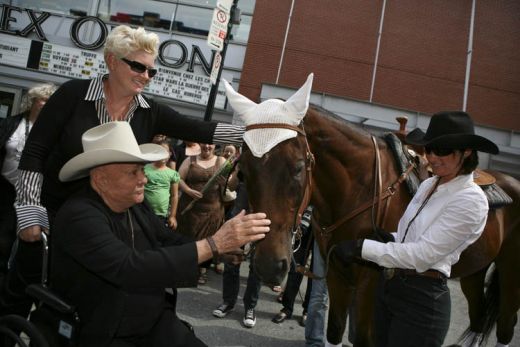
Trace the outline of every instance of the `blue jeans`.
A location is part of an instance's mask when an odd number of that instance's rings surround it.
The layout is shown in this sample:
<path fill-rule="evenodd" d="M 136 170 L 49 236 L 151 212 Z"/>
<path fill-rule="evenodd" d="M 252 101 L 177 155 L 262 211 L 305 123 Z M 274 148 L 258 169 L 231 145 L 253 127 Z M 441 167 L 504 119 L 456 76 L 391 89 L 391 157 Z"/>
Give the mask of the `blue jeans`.
<path fill-rule="evenodd" d="M 325 321 L 328 308 L 328 295 L 326 279 L 313 279 L 307 314 L 307 320 L 305 326 L 305 345 L 309 347 L 320 347 L 324 346 L 325 336 L 324 332 L 325 328 Z M 325 262 L 321 256 L 317 242 L 314 241 L 313 251 L 312 268 L 313 273 L 317 276 L 322 277 L 325 275 Z"/>

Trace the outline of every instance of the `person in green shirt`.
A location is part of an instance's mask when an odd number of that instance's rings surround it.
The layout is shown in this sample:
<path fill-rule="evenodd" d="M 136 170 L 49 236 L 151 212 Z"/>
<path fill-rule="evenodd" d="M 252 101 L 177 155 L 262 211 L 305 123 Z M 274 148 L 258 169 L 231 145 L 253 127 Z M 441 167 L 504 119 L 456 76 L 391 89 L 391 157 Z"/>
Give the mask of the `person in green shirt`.
<path fill-rule="evenodd" d="M 161 218 L 171 228 L 175 230 L 177 227 L 177 221 L 176 217 L 178 200 L 178 189 L 180 178 L 179 173 L 171 168 L 167 165 L 169 158 L 145 165 L 144 170 L 147 180 L 145 187 L 145 198 L 153 210 L 155 214 Z M 169 143 L 167 140 L 162 140 L 157 143 L 165 148 L 171 154 Z"/>

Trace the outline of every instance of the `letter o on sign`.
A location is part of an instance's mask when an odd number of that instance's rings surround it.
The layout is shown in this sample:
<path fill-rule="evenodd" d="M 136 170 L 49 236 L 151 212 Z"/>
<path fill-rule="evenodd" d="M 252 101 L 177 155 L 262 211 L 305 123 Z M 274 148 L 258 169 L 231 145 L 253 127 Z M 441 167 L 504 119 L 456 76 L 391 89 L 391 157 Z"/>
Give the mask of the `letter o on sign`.
<path fill-rule="evenodd" d="M 108 34 L 108 30 L 104 22 L 100 19 L 96 17 L 92 16 L 87 16 L 76 19 L 71 26 L 70 31 L 70 36 L 73 42 L 79 47 L 85 49 L 94 50 L 100 48 L 105 42 L 106 38 Z M 83 43 L 79 38 L 79 33 L 82 26 L 88 22 L 93 22 L 98 25 L 100 30 L 100 34 L 94 42 L 90 43 Z"/>

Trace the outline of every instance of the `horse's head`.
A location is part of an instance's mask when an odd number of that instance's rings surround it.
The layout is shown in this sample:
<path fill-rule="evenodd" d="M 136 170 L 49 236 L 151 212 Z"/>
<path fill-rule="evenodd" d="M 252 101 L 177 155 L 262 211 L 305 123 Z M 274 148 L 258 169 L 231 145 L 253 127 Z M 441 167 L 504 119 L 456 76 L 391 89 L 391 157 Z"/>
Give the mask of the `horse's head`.
<path fill-rule="evenodd" d="M 244 138 L 246 145 L 240 159 L 240 169 L 244 175 L 251 211 L 265 212 L 271 220 L 271 230 L 263 240 L 255 244 L 254 269 L 263 282 L 269 285 L 280 284 L 289 269 L 295 230 L 310 197 L 310 173 L 312 158 L 301 124 L 308 107 L 312 81 L 312 73 L 302 88 L 286 101 L 270 99 L 258 104 L 235 92 L 230 85 L 226 83 L 227 94 L 230 104 L 246 123 L 246 131 Z"/>

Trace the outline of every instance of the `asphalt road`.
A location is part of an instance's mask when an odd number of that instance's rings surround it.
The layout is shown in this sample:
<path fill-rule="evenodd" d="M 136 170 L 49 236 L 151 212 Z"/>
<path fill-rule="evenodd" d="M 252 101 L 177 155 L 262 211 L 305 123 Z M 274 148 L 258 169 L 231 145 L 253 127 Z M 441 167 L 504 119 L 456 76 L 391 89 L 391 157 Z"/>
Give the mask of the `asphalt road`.
<path fill-rule="evenodd" d="M 222 276 L 212 271 L 208 272 L 208 283 L 197 288 L 183 289 L 179 290 L 178 304 L 177 311 L 179 316 L 191 323 L 195 328 L 196 335 L 210 346 L 224 346 L 228 347 L 243 346 L 266 347 L 275 346 L 300 347 L 304 346 L 304 328 L 298 325 L 297 319 L 301 316 L 302 308 L 302 296 L 297 298 L 295 305 L 293 318 L 281 324 L 272 323 L 271 318 L 283 307 L 276 300 L 277 294 L 266 286 L 262 287 L 256 312 L 257 316 L 257 325 L 251 329 L 246 328 L 241 324 L 244 313 L 242 298 L 245 288 L 248 268 L 247 263 L 243 263 L 241 270 L 241 286 L 238 301 L 234 311 L 224 318 L 220 319 L 213 317 L 212 312 L 222 301 L 221 291 L 222 281 Z M 449 284 L 452 297 L 452 314 L 451 323 L 445 345 L 455 343 L 468 324 L 466 301 L 461 292 L 458 281 L 450 279 Z M 520 347 L 520 327 L 518 323 L 515 329 L 515 336 L 509 347 Z M 485 347 L 495 346 L 496 340 L 493 332 Z M 347 339 L 347 332 L 343 339 L 343 346 L 351 346 Z M 304 295 L 306 279 L 301 288 L 301 296 Z"/>

